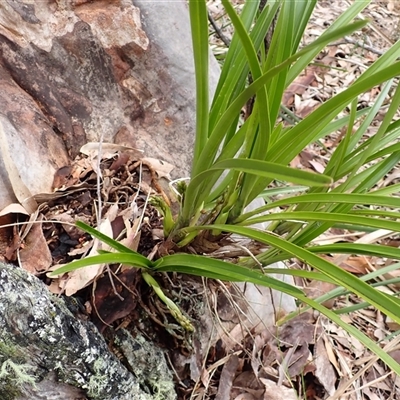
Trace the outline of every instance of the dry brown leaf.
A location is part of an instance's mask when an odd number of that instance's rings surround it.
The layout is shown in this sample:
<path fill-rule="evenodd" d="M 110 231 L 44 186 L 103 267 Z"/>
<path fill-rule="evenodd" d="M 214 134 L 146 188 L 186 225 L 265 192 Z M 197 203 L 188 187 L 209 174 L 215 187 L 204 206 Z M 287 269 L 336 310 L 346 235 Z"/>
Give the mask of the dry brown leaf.
<path fill-rule="evenodd" d="M 259 400 L 251 394 L 249 393 L 243 393 L 241 394 L 239 394 L 236 398 L 235 396 L 234 400 Z"/>
<path fill-rule="evenodd" d="M 325 339 L 325 335 L 320 335 L 315 345 L 314 350 L 314 362 L 316 367 L 315 374 L 321 384 L 322 384 L 329 395 L 333 395 L 336 389 L 335 385 L 337 378 L 335 370 L 330 362 L 326 346 L 330 347 L 330 343 Z"/>
<path fill-rule="evenodd" d="M 400 349 L 395 350 L 391 351 L 388 353 L 396 362 L 400 363 Z"/>
<path fill-rule="evenodd" d="M 224 365 L 222 369 L 221 376 L 219 384 L 217 393 L 215 399 L 218 400 L 224 400 L 230 398 L 231 389 L 236 372 L 239 365 L 239 360 L 237 355 L 233 354 Z"/>
<path fill-rule="evenodd" d="M 262 398 L 263 392 L 264 394 L 264 389 L 262 384 L 259 379 L 255 377 L 252 371 L 244 371 L 237 376 L 234 380 L 231 395 L 233 398 L 237 398 L 240 395 L 247 393 L 251 394 L 257 399 Z"/>
<path fill-rule="evenodd" d="M 281 363 L 279 370 L 280 380 L 277 382 L 281 382 L 288 377 L 293 378 L 302 374 L 306 366 L 308 366 L 312 361 L 312 357 L 310 349 L 310 345 L 314 345 L 316 326 L 309 321 L 309 315 L 305 314 L 294 318 L 281 327 L 277 335 L 278 343 L 274 343 L 272 349 L 275 347 L 275 353 L 282 352 L 282 345 L 287 349 L 283 355 L 283 360 Z"/>
<path fill-rule="evenodd" d="M 62 222 L 62 226 L 65 231 L 71 239 L 79 239 L 82 235 L 82 230 L 76 227 L 75 222 L 76 224 L 76 216 L 72 216 L 70 211 L 67 211 L 67 212 L 56 214 L 51 215 L 51 219 L 54 220 Z M 82 221 L 82 219 L 80 216 L 79 220 Z"/>
<path fill-rule="evenodd" d="M 101 145 L 101 159 L 109 159 L 115 156 L 119 152 L 129 153 L 137 154 L 138 152 L 142 153 L 144 151 L 134 148 L 130 147 L 112 143 L 103 142 Z M 95 158 L 98 156 L 100 148 L 100 142 L 89 142 L 80 148 L 80 152 L 90 158 Z"/>
<path fill-rule="evenodd" d="M 48 270 L 52 263 L 52 257 L 45 238 L 43 234 L 42 225 L 41 223 L 34 223 L 25 239 L 24 246 L 21 247 L 19 251 L 19 257 L 22 268 L 35 275 L 48 271 Z M 37 221 L 41 221 L 43 217 L 41 216 Z"/>
<path fill-rule="evenodd" d="M 164 161 L 153 158 L 152 158 L 146 157 L 148 158 L 143 158 L 140 160 L 151 166 L 157 174 L 159 178 L 163 178 L 164 177 L 168 179 L 170 179 L 170 172 L 174 169 L 173 165 Z"/>
<path fill-rule="evenodd" d="M 81 289 L 89 285 L 98 276 L 103 272 L 104 264 L 100 264 L 98 265 L 93 265 L 78 269 L 69 273 L 69 278 L 65 286 L 65 294 L 69 297 Z M 102 233 L 112 238 L 113 234 L 111 223 L 115 218 L 118 211 L 118 205 L 116 204 L 110 207 L 105 218 L 97 229 Z M 110 250 L 110 247 L 101 243 L 98 239 L 95 239 L 91 250 L 87 258 L 98 254 L 98 249 L 106 250 Z"/>
<path fill-rule="evenodd" d="M 58 191 L 51 193 L 41 193 L 34 196 L 37 202 L 40 203 L 50 202 L 69 195 L 73 193 L 79 192 L 86 188 L 90 187 L 90 186 L 87 182 L 83 182 L 66 188 L 60 188 L 56 190 Z"/>
<path fill-rule="evenodd" d="M 23 181 L 17 168 L 11 156 L 7 138 L 3 129 L 3 125 L 0 121 L 0 155 L 2 159 L 7 175 L 15 196 L 21 204 L 25 209 L 28 214 L 33 214 L 37 210 L 38 206 L 37 202 L 32 195 L 30 191 Z"/>
<path fill-rule="evenodd" d="M 337 287 L 337 286 L 332 283 L 314 280 L 310 282 L 310 283 L 304 290 L 308 297 L 312 298 L 310 299 L 315 299 L 329 292 Z M 335 302 L 335 299 L 331 299 L 327 301 L 321 304 L 330 309 L 334 306 Z"/>
<path fill-rule="evenodd" d="M 382 400 L 382 398 L 373 392 L 372 392 L 368 386 L 367 386 L 363 388 L 363 394 L 364 394 L 369 397 L 367 398 L 370 400 Z"/>
<path fill-rule="evenodd" d="M 389 330 L 392 332 L 398 331 L 400 328 L 400 324 L 394 321 L 388 317 L 386 319 L 386 324 Z"/>
<path fill-rule="evenodd" d="M 54 189 L 63 187 L 67 182 L 70 177 L 72 169 L 72 166 L 65 166 L 60 168 L 56 171 L 56 172 L 54 176 L 52 187 Z"/>
<path fill-rule="evenodd" d="M 310 85 L 315 79 L 315 71 L 318 68 L 314 66 L 307 69 L 304 74 L 297 77 L 289 86 L 286 90 L 283 96 L 282 104 L 288 107 L 292 105 L 294 101 L 294 95 L 302 95 Z"/>
<path fill-rule="evenodd" d="M 256 335 L 254 339 L 252 352 L 251 357 L 251 365 L 254 375 L 258 377 L 259 375 L 259 370 L 262 365 L 261 361 L 260 352 L 268 346 L 268 342 L 272 340 L 272 336 L 269 331 L 270 330 L 264 329 L 260 334 Z"/>
<path fill-rule="evenodd" d="M 353 257 L 350 256 L 343 262 L 340 265 L 341 268 L 351 273 L 363 275 L 369 272 L 370 271 L 369 266 L 368 259 L 367 261 L 366 257 L 361 256 Z"/>
<path fill-rule="evenodd" d="M 368 370 L 368 371 L 364 376 L 364 383 L 371 388 L 375 388 L 388 393 L 392 393 L 392 386 L 389 382 L 384 379 L 385 375 L 390 374 L 390 371 L 389 373 L 376 362 L 373 367 Z"/>
<path fill-rule="evenodd" d="M 93 241 L 88 241 L 83 247 L 79 247 L 75 248 L 68 252 L 68 255 L 72 257 L 73 256 L 79 255 L 86 254 L 92 246 L 93 245 Z"/>
<path fill-rule="evenodd" d="M 111 172 L 112 171 L 116 171 L 124 165 L 127 165 L 129 162 L 131 157 L 129 154 L 125 153 L 118 153 L 118 155 L 117 159 L 114 160 L 110 167 Z"/>
<path fill-rule="evenodd" d="M 321 103 L 318 101 L 311 98 L 311 99 L 304 100 L 300 102 L 298 106 L 296 108 L 296 115 L 300 117 L 300 118 L 304 118 L 306 117 L 319 107 Z"/>
<path fill-rule="evenodd" d="M 315 171 L 321 173 L 323 173 L 325 170 L 325 165 L 320 162 L 315 160 L 311 160 L 310 163 Z"/>
<path fill-rule="evenodd" d="M 141 220 L 139 216 L 140 215 L 139 210 L 136 203 L 132 202 L 130 206 L 123 211 L 119 212 L 118 217 L 122 218 L 124 226 L 126 230 L 126 237 L 120 241 L 121 243 L 126 246 L 135 251 L 137 251 L 141 235 L 140 226 Z"/>
<path fill-rule="evenodd" d="M 29 215 L 25 208 L 20 204 L 18 203 L 12 203 L 0 211 L 0 217 L 11 213 L 15 214 L 16 213 L 27 215 Z"/>
<path fill-rule="evenodd" d="M 96 281 L 96 287 L 93 302 L 93 309 L 96 310 L 92 315 L 92 320 L 101 333 L 106 327 L 117 320 L 125 317 L 131 313 L 136 307 L 137 303 L 136 286 L 140 278 L 140 273 L 136 268 L 131 268 L 120 272 L 117 276 L 107 274 Z M 110 283 L 112 278 L 113 285 Z"/>
<path fill-rule="evenodd" d="M 331 334 L 332 339 L 339 343 L 349 354 L 354 355 L 355 358 L 360 358 L 364 354 L 366 350 L 364 346 L 356 338 L 351 336 L 343 329 L 332 324 L 329 329 L 332 333 L 335 332 L 335 335 Z M 347 323 L 354 323 L 347 315 L 342 315 L 341 318 Z"/>
<path fill-rule="evenodd" d="M 18 232 L 13 225 L 14 223 L 19 222 L 18 213 L 27 216 L 28 214 L 23 206 L 17 203 L 12 203 L 0 211 L 0 260 L 5 261 L 10 261 L 15 258 L 15 251 L 19 248 L 20 244 L 19 238 L 17 236 Z"/>
<path fill-rule="evenodd" d="M 284 386 L 279 386 L 274 382 L 268 379 L 260 378 L 260 381 L 264 384 L 265 390 L 263 400 L 298 400 L 297 392 L 292 388 L 288 388 Z"/>

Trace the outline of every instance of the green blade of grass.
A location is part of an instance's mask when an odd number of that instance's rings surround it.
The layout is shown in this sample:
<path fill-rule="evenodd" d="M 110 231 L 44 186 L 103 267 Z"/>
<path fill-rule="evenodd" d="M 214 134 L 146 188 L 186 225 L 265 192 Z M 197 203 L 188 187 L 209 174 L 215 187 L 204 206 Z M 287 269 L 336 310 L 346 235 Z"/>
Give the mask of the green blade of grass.
<path fill-rule="evenodd" d="M 374 244 L 350 243 L 338 243 L 334 244 L 314 246 L 306 248 L 311 252 L 315 253 L 328 254 L 352 254 L 370 256 L 385 257 L 391 259 L 400 259 L 400 249 L 394 247 L 382 245 Z"/>
<path fill-rule="evenodd" d="M 361 28 L 367 23 L 363 21 L 358 21 L 325 36 L 323 40 L 318 39 L 280 64 L 268 71 L 250 85 L 242 92 L 236 98 L 231 104 L 218 121 L 210 135 L 210 139 L 202 151 L 202 155 L 197 162 L 202 166 L 203 170 L 209 168 L 213 161 L 225 134 L 235 120 L 244 104 L 264 86 L 271 79 L 294 62 L 298 58 L 302 55 L 323 44 L 325 45 L 332 41 Z M 389 72 L 386 80 L 391 78 Z M 368 83 L 362 86 L 369 88 Z M 386 79 L 381 79 L 378 84 Z M 355 97 L 352 92 L 351 98 Z"/>
<path fill-rule="evenodd" d="M 400 232 L 400 222 L 371 217 L 360 216 L 352 214 L 348 214 L 321 212 L 311 212 L 295 211 L 293 212 L 285 212 L 265 215 L 248 219 L 240 224 L 242 226 L 255 224 L 268 221 L 279 220 L 284 220 L 300 222 L 301 221 L 314 221 L 331 222 L 335 224 L 340 223 L 345 224 L 349 226 L 353 226 L 357 225 L 381 229 L 391 230 L 396 232 Z"/>
<path fill-rule="evenodd" d="M 328 318 L 349 333 L 350 335 L 358 340 L 366 347 L 374 353 L 390 368 L 399 375 L 400 373 L 400 365 L 384 350 L 377 344 L 363 333 L 357 328 L 345 322 L 341 319 L 339 315 L 328 309 L 317 302 L 307 298 L 307 301 L 303 300 L 303 301 L 315 310 L 319 311 Z"/>
<path fill-rule="evenodd" d="M 174 254 L 162 258 L 154 262 L 154 270 L 159 272 L 176 271 L 179 266 L 179 272 L 189 273 L 212 278 L 233 281 L 245 281 L 263 285 L 290 294 L 295 297 L 302 294 L 301 290 L 291 285 L 263 274 L 259 272 L 234 264 L 225 261 L 209 258 L 203 256 L 187 254 Z"/>
<path fill-rule="evenodd" d="M 139 254 L 133 254 L 130 252 L 128 253 L 112 253 L 102 254 L 84 258 L 80 260 L 74 261 L 50 273 L 50 276 L 59 275 L 92 265 L 103 264 L 122 264 L 129 265 L 133 267 L 149 269 L 152 265 L 152 262 Z"/>
<path fill-rule="evenodd" d="M 397 302 L 387 297 L 364 282 L 333 264 L 305 249 L 269 233 L 256 230 L 257 229 L 230 225 L 210 225 L 201 227 L 201 229 L 216 229 L 224 232 L 228 232 L 238 234 L 259 242 L 270 245 L 287 253 L 294 257 L 299 259 L 312 266 L 319 271 L 327 276 L 339 285 L 344 287 L 351 291 L 370 303 L 389 316 L 396 322 L 400 322 L 400 308 Z M 190 230 L 200 229 L 200 227 L 186 228 Z"/>
<path fill-rule="evenodd" d="M 400 207 L 400 199 L 386 196 L 381 196 L 373 194 L 343 193 L 339 193 L 329 192 L 331 193 L 308 194 L 291 197 L 275 201 L 256 209 L 255 210 L 241 215 L 235 222 L 239 223 L 253 216 L 281 206 L 287 206 L 295 204 L 311 204 L 315 203 L 318 205 L 323 206 L 327 204 L 339 204 L 341 203 L 349 205 L 349 204 L 356 205 L 372 205 L 386 207 Z"/>
<path fill-rule="evenodd" d="M 198 208 L 207 194 L 202 192 L 201 197 L 196 189 L 211 175 L 221 170 L 230 169 L 249 173 L 261 176 L 289 181 L 297 184 L 311 186 L 329 186 L 332 182 L 330 177 L 284 166 L 264 161 L 247 159 L 227 159 L 218 162 L 205 171 L 193 178 L 188 187 L 184 204 L 184 215 L 190 215 L 194 209 Z"/>
<path fill-rule="evenodd" d="M 366 7 L 367 7 L 371 0 L 367 0 L 363 1 L 357 1 L 351 4 L 332 24 L 327 30 L 323 32 L 321 36 L 328 34 L 337 29 L 350 24 L 353 19 Z M 323 49 L 326 45 L 321 45 L 313 50 L 313 51 L 306 54 L 299 58 L 296 62 L 290 69 L 287 79 L 287 86 L 295 80 L 301 73 Z"/>
<path fill-rule="evenodd" d="M 193 49 L 195 69 L 196 87 L 196 139 L 194 149 L 193 162 L 192 169 L 195 170 L 197 166 L 197 161 L 200 156 L 201 152 L 207 141 L 208 137 L 209 86 L 208 73 L 209 48 L 208 37 L 208 17 L 206 3 L 204 0 L 189 0 L 189 8 L 192 36 Z"/>
<path fill-rule="evenodd" d="M 92 227 L 81 221 L 77 221 L 76 224 L 77 227 L 88 233 L 93 237 L 98 239 L 112 248 L 122 253 L 130 253 L 138 255 L 143 258 L 143 261 L 148 259 L 146 257 L 142 256 L 138 253 L 127 247 L 115 240 L 105 235 L 96 229 Z"/>

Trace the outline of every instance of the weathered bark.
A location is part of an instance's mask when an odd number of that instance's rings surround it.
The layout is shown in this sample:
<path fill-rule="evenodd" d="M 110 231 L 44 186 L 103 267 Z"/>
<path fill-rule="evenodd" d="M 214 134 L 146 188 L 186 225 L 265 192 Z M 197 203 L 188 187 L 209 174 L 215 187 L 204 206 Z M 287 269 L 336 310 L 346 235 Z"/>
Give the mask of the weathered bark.
<path fill-rule="evenodd" d="M 46 0 L 26 4 L 19 0 L 0 1 L 0 94 L 1 118 L 14 160 L 22 179 L 34 195 L 50 191 L 55 170 L 69 162 L 86 142 L 102 140 L 130 146 L 145 151 L 138 154 L 162 159 L 176 166 L 175 177 L 187 176 L 190 169 L 194 130 L 195 90 L 189 21 L 186 2 L 157 2 L 122 0 L 103 1 L 67 0 L 58 1 Z M 0 157 L 0 210 L 16 200 Z M 211 87 L 214 87 L 219 70 L 215 60 L 211 58 Z"/>
<path fill-rule="evenodd" d="M 130 373 L 110 351 L 105 341 L 93 324 L 76 318 L 66 306 L 63 299 L 55 297 L 39 279 L 17 267 L 0 263 L 0 398 L 4 400 L 17 398 L 21 400 L 52 399 L 56 398 L 65 400 L 78 398 L 128 400 L 175 399 L 173 382 L 162 352 L 153 344 L 149 344 L 139 334 L 135 339 L 124 331 L 118 333 L 115 342 L 122 350 L 130 365 Z"/>
<path fill-rule="evenodd" d="M 195 86 L 189 21 L 186 2 L 156 2 L 124 0 L 96 1 L 72 0 L 25 2 L 21 0 L 0 1 L 0 121 L 3 126 L 10 155 L 22 180 L 33 195 L 51 191 L 55 170 L 70 163 L 84 144 L 91 141 L 115 142 L 142 150 L 138 155 L 159 158 L 176 166 L 175 177 L 188 176 L 194 138 Z M 14 384 L 19 381 L 25 399 L 74 399 L 86 397 L 104 399 L 152 399 L 151 395 L 145 393 L 146 382 L 159 382 L 158 388 L 152 388 L 149 393 L 160 391 L 158 398 L 171 399 L 175 397 L 161 352 L 148 353 L 156 348 L 143 342 L 127 345 L 126 337 L 122 338 L 124 352 L 130 353 L 131 348 L 146 350 L 145 362 L 133 359 L 137 351 L 124 358 L 131 363 L 131 372 L 141 367 L 142 382 L 125 368 L 108 350 L 103 339 L 91 324 L 76 319 L 65 307 L 62 300 L 53 298 L 39 280 L 19 269 L 1 265 L 0 288 L 0 399 L 13 398 Z M 17 200 L 0 153 L 0 210 Z M 211 58 L 211 88 L 215 87 L 219 69 L 215 60 Z M 164 372 L 153 375 L 159 366 Z M 32 379 L 36 380 L 36 389 L 32 385 Z M 150 362 L 155 356 L 157 363 Z"/>

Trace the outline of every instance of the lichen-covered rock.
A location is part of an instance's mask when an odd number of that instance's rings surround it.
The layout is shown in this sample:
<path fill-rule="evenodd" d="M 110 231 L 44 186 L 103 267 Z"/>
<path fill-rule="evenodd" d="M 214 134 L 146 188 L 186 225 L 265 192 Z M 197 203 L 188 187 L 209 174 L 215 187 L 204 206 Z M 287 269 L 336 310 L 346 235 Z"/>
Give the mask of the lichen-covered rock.
<path fill-rule="evenodd" d="M 134 373 L 136 377 L 139 381 L 152 388 L 152 392 L 156 399 L 172 400 L 176 399 L 174 384 L 172 378 L 172 374 L 165 360 L 165 357 L 161 349 L 157 348 L 154 344 L 146 340 L 141 334 L 137 333 L 133 339 L 131 334 L 123 329 L 117 331 L 114 341 L 114 346 L 118 347 L 130 368 Z"/>
<path fill-rule="evenodd" d="M 169 388 L 169 396 L 150 395 L 156 391 L 147 384 L 161 379 L 165 381 L 169 376 L 165 373 L 157 375 L 160 369 L 152 368 L 148 370 L 149 375 L 142 376 L 138 373 L 139 379 L 126 369 L 109 350 L 106 343 L 92 323 L 79 320 L 73 316 L 64 303 L 63 299 L 53 296 L 38 278 L 17 267 L 0 263 L 0 398 L 6 400 L 17 398 L 33 400 L 58 398 L 64 400 L 82 398 L 109 400 L 149 400 L 174 399 L 172 382 L 166 383 Z M 156 356 L 163 357 L 156 348 Z"/>

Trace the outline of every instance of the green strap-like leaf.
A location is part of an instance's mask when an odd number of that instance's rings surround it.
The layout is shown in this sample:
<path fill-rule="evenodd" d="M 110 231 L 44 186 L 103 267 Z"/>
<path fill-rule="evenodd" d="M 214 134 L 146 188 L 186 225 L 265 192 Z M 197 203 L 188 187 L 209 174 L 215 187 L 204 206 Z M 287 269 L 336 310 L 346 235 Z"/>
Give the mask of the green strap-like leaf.
<path fill-rule="evenodd" d="M 152 262 L 144 257 L 138 254 L 126 253 L 107 253 L 84 258 L 80 260 L 74 261 L 50 273 L 51 276 L 63 274 L 69 272 L 85 267 L 92 265 L 103 264 L 123 264 L 128 265 L 134 267 L 143 268 L 147 269 L 151 267 Z M 143 261 L 144 258 L 146 262 Z"/>
<path fill-rule="evenodd" d="M 294 221 L 298 222 L 301 221 L 316 221 L 340 223 L 353 226 L 357 225 L 381 229 L 385 229 L 400 232 L 400 222 L 393 221 L 379 218 L 361 216 L 353 214 L 330 213 L 326 212 L 310 212 L 296 211 L 294 212 L 284 212 L 273 214 L 269 214 L 248 219 L 239 225 L 251 225 L 263 222 L 275 220 Z"/>
<path fill-rule="evenodd" d="M 400 308 L 395 300 L 387 297 L 356 277 L 324 259 L 314 254 L 307 250 L 267 232 L 262 232 L 252 228 L 243 227 L 231 225 L 211 225 L 202 227 L 204 229 L 216 229 L 222 231 L 238 234 L 249 238 L 253 240 L 273 246 L 307 263 L 326 275 L 340 286 L 344 287 L 356 294 L 388 315 L 395 321 L 400 323 Z M 188 230 L 201 229 L 198 227 L 193 227 Z"/>
<path fill-rule="evenodd" d="M 125 253 L 130 253 L 135 254 L 143 258 L 143 261 L 148 259 L 124 245 L 113 239 L 105 235 L 96 229 L 92 227 L 81 221 L 77 221 L 76 226 L 88 233 L 93 237 L 98 239 L 112 248 L 120 252 Z"/>
<path fill-rule="evenodd" d="M 230 281 L 244 281 L 262 285 L 290 294 L 295 297 L 302 294 L 301 290 L 291 285 L 253 270 L 231 263 L 220 260 L 197 255 L 183 254 L 177 254 L 164 257 L 158 260 L 154 264 L 154 270 L 160 272 L 175 271 L 179 270 L 181 272 L 187 273 L 200 276 L 205 276 L 216 279 L 220 279 Z"/>
<path fill-rule="evenodd" d="M 198 159 L 208 139 L 209 93 L 208 65 L 209 57 L 208 26 L 208 21 L 207 10 L 205 0 L 189 0 L 189 8 L 192 36 L 193 49 L 195 69 L 196 87 L 196 139 L 194 149 L 193 165 L 191 169 L 195 170 Z"/>
<path fill-rule="evenodd" d="M 307 204 L 318 203 L 322 206 L 326 204 L 338 204 L 371 205 L 386 207 L 400 208 L 400 199 L 386 196 L 380 196 L 372 194 L 344 193 L 332 193 L 309 194 L 296 196 L 272 202 L 253 211 L 242 215 L 234 222 L 241 222 L 253 216 L 278 207 L 295 204 Z"/>
<path fill-rule="evenodd" d="M 338 243 L 334 244 L 324 245 L 308 247 L 307 249 L 313 253 L 330 254 L 352 254 L 370 256 L 385 257 L 391 259 L 400 259 L 400 249 L 395 247 L 373 244 L 351 243 Z"/>
<path fill-rule="evenodd" d="M 329 186 L 332 182 L 330 177 L 323 175 L 309 172 L 292 168 L 278 164 L 259 160 L 243 159 L 227 159 L 215 163 L 212 167 L 193 178 L 187 189 L 183 212 L 184 216 L 188 216 L 193 210 L 199 206 L 199 201 L 204 197 L 208 197 L 203 193 L 199 193 L 196 189 L 211 175 L 216 173 L 221 170 L 230 169 L 245 172 L 259 176 L 287 181 L 302 185 L 313 186 Z"/>
<path fill-rule="evenodd" d="M 175 254 L 156 261 L 155 266 L 155 270 L 162 271 L 177 271 L 190 274 L 209 277 L 232 281 L 241 280 L 255 283 L 272 288 L 293 296 L 326 316 L 349 333 L 377 355 L 394 371 L 400 375 L 400 365 L 391 357 L 378 345 L 355 327 L 345 322 L 336 314 L 315 301 L 308 298 L 300 291 L 295 287 L 273 279 L 267 276 L 248 270 L 244 271 L 237 265 L 217 260 L 202 256 L 183 254 Z M 232 227 L 239 228 L 239 232 L 235 232 L 241 234 L 247 232 L 249 228 Z M 222 225 L 216 228 L 221 229 Z M 381 296 L 385 299 L 387 297 Z"/>

